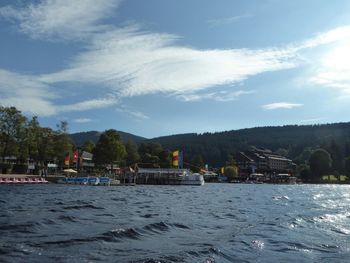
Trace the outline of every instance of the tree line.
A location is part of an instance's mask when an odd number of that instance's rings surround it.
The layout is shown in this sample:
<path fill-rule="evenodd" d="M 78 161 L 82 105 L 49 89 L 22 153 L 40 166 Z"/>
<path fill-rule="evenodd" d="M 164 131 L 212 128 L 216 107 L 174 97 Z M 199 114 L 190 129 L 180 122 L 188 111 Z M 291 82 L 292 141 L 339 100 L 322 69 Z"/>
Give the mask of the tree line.
<path fill-rule="evenodd" d="M 122 143 L 120 135 L 116 130 L 111 129 L 100 134 L 97 141 L 86 141 L 81 145 L 75 145 L 69 134 L 67 122 L 62 121 L 53 129 L 45 127 L 41 127 L 36 116 L 29 118 L 24 115 L 14 107 L 0 107 L 0 155 L 2 167 L 6 166 L 7 158 L 16 157 L 16 162 L 24 164 L 29 160 L 34 162 L 39 166 L 45 166 L 49 161 L 64 167 L 64 158 L 67 154 L 71 155 L 77 149 L 93 153 L 96 165 L 102 167 L 106 165 L 131 166 L 137 163 L 145 167 L 156 167 L 167 168 L 172 167 L 172 150 L 184 150 L 184 168 L 189 168 L 196 172 L 207 164 L 211 167 L 235 166 L 233 158 L 237 151 L 245 151 L 252 145 L 271 149 L 279 154 L 292 159 L 298 166 L 296 173 L 306 181 L 316 181 L 324 175 L 332 174 L 336 176 L 345 175 L 350 176 L 350 123 L 304 126 L 265 127 L 218 133 L 190 134 L 177 135 L 158 138 L 150 140 L 145 140 L 137 144 L 131 140 Z"/>
<path fill-rule="evenodd" d="M 163 149 L 159 143 L 152 142 L 142 143 L 138 145 L 130 140 L 125 143 L 122 142 L 119 133 L 115 130 L 111 129 L 104 132 L 100 135 L 97 143 L 90 141 L 86 141 L 80 146 L 75 145 L 69 134 L 67 121 L 63 121 L 58 124 L 55 130 L 47 127 L 41 127 L 36 116 L 29 118 L 23 115 L 19 110 L 14 107 L 4 107 L 0 106 L 0 163 L 2 170 L 9 168 L 14 161 L 17 167 L 21 167 L 23 170 L 28 161 L 35 163 L 38 169 L 45 167 L 47 163 L 52 162 L 63 168 L 65 156 L 72 156 L 76 149 L 93 153 L 93 160 L 97 166 L 102 167 L 106 165 L 127 166 L 135 165 L 136 162 L 146 167 L 171 167 L 171 160 L 172 152 L 168 150 Z"/>
<path fill-rule="evenodd" d="M 73 148 L 73 145 L 68 135 L 68 129 L 67 122 L 62 122 L 57 125 L 57 129 L 55 130 L 45 127 L 41 127 L 36 116 L 29 119 L 14 107 L 4 107 L 0 106 L 0 154 L 2 170 L 7 169 L 9 160 L 16 161 L 17 164 L 24 164 L 29 160 L 36 162 L 40 166 L 44 166 L 49 161 L 55 161 L 61 164 L 67 152 L 72 152 Z"/>

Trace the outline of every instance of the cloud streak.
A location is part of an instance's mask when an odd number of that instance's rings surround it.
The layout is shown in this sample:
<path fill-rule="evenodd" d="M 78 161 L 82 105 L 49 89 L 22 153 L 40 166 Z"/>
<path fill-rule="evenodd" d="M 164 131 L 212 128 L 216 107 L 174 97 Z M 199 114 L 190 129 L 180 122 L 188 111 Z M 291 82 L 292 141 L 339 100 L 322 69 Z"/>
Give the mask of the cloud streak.
<path fill-rule="evenodd" d="M 178 99 L 182 100 L 186 102 L 192 102 L 206 100 L 214 100 L 220 102 L 226 102 L 236 100 L 241 96 L 251 94 L 255 92 L 252 90 L 239 90 L 231 92 L 225 91 L 214 92 L 201 94 L 200 93 L 194 94 L 182 94 L 178 96 Z"/>
<path fill-rule="evenodd" d="M 76 123 L 80 124 L 92 122 L 92 119 L 88 118 L 77 118 L 79 119 L 74 119 L 73 122 Z"/>
<path fill-rule="evenodd" d="M 250 14 L 246 14 L 244 15 L 234 16 L 230 17 L 214 19 L 211 19 L 207 21 L 208 24 L 214 27 L 216 26 L 229 25 L 237 22 L 243 19 L 249 18 L 254 16 Z"/>
<path fill-rule="evenodd" d="M 115 110 L 119 111 L 117 112 L 125 113 L 137 119 L 138 120 L 144 120 L 151 119 L 147 115 L 139 111 L 132 110 L 124 106 L 121 106 Z"/>
<path fill-rule="evenodd" d="M 274 103 L 268 104 L 262 106 L 263 109 L 268 110 L 286 109 L 292 109 L 297 108 L 303 106 L 303 104 L 296 103 L 284 102 L 278 102 Z"/>

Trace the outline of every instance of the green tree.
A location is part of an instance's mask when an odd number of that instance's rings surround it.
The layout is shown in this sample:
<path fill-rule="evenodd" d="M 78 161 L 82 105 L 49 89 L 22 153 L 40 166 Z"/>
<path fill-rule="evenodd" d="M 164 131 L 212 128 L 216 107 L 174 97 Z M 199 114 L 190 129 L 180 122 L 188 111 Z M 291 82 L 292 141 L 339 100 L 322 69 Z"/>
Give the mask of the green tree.
<path fill-rule="evenodd" d="M 168 150 L 162 150 L 158 155 L 159 159 L 159 163 L 160 167 L 164 168 L 168 168 L 172 166 L 171 161 L 172 163 L 172 153 Z"/>
<path fill-rule="evenodd" d="M 198 154 L 193 156 L 190 162 L 190 167 L 193 172 L 200 172 L 201 168 L 205 167 L 204 166 L 204 162 L 203 159 L 201 155 Z"/>
<path fill-rule="evenodd" d="M 127 154 L 125 148 L 120 139 L 120 136 L 116 130 L 110 129 L 101 134 L 94 150 L 94 160 L 96 164 L 100 165 L 104 165 L 109 164 L 113 170 L 114 163 L 120 163 Z"/>
<path fill-rule="evenodd" d="M 236 166 L 226 166 L 224 171 L 224 175 L 228 178 L 228 181 L 231 181 L 235 179 L 236 177 L 237 179 L 238 174 L 238 170 Z"/>
<path fill-rule="evenodd" d="M 55 151 L 56 149 L 56 134 L 52 129 L 48 128 L 40 128 L 39 133 L 40 134 L 38 144 L 38 154 L 37 161 L 43 165 L 43 163 L 49 160 L 57 161 L 61 161 L 60 159 L 56 160 L 62 156 L 57 156 Z"/>
<path fill-rule="evenodd" d="M 34 116 L 28 123 L 26 128 L 27 132 L 27 147 L 28 157 L 34 161 L 38 161 L 39 159 L 39 148 L 40 142 L 42 139 L 42 129 L 40 126 L 36 116 Z"/>
<path fill-rule="evenodd" d="M 54 138 L 54 147 L 55 155 L 57 158 L 59 163 L 61 164 L 64 162 L 64 158 L 67 154 L 68 153 L 72 156 L 73 147 L 73 143 L 69 135 L 68 130 L 68 124 L 66 121 L 62 121 L 57 125 L 57 129 L 56 134 Z"/>
<path fill-rule="evenodd" d="M 344 168 L 345 176 L 346 174 L 349 178 L 350 176 L 350 156 L 348 156 L 348 157 L 344 159 Z"/>
<path fill-rule="evenodd" d="M 21 112 L 14 107 L 4 107 L 0 106 L 0 142 L 1 156 L 3 161 L 6 156 L 10 156 L 12 155 L 17 156 L 20 146 L 25 138 L 23 136 L 25 135 L 24 131 L 26 119 L 21 113 Z"/>
<path fill-rule="evenodd" d="M 236 166 L 236 162 L 233 156 L 232 155 L 228 155 L 226 163 L 226 166 Z"/>
<path fill-rule="evenodd" d="M 309 165 L 303 164 L 298 167 L 299 173 L 299 177 L 304 181 L 308 181 L 312 180 L 312 176 L 311 171 Z"/>
<path fill-rule="evenodd" d="M 332 164 L 332 160 L 330 155 L 326 150 L 322 149 L 318 149 L 312 154 L 309 161 L 310 165 L 310 169 L 314 179 L 318 179 L 322 176 L 327 174 L 330 172 Z"/>
<path fill-rule="evenodd" d="M 95 147 L 95 145 L 93 141 L 89 140 L 87 141 L 85 141 L 82 147 L 82 150 L 87 152 L 92 153 Z"/>
<path fill-rule="evenodd" d="M 126 158 L 126 165 L 128 166 L 136 164 L 140 159 L 140 155 L 139 155 L 137 146 L 133 141 L 129 140 L 128 141 L 125 145 L 126 153 L 127 153 Z"/>
<path fill-rule="evenodd" d="M 300 155 L 296 158 L 300 163 L 307 163 L 309 160 L 313 152 L 313 150 L 309 147 L 305 147 L 307 148 L 304 148 Z"/>
<path fill-rule="evenodd" d="M 162 155 L 163 149 L 160 143 L 156 143 L 150 142 L 152 143 L 141 143 L 139 146 L 138 150 L 140 157 L 142 165 L 142 166 L 147 167 L 160 167 L 160 162 L 164 160 Z"/>

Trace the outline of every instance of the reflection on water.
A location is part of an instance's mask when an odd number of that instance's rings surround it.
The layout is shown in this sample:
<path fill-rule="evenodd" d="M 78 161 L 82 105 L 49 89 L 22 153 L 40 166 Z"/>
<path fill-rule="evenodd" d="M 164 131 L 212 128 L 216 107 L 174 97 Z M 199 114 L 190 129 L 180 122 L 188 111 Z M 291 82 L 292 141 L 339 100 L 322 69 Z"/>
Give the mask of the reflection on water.
<path fill-rule="evenodd" d="M 0 261 L 9 262 L 177 262 L 283 262 L 289 261 L 308 262 L 312 261 L 335 262 L 347 262 L 350 257 L 350 187 L 341 185 L 269 185 L 207 184 L 202 187 L 172 186 L 101 187 L 85 186 L 43 185 L 0 185 Z"/>

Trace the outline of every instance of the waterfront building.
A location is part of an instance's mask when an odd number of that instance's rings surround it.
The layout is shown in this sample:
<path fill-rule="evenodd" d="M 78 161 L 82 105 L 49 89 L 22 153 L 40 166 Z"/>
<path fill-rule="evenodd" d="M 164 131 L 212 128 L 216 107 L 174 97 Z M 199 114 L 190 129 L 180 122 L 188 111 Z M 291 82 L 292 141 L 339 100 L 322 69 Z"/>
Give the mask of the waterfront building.
<path fill-rule="evenodd" d="M 283 156 L 277 154 L 268 149 L 261 149 L 253 147 L 253 148 L 247 151 L 243 152 L 238 152 L 236 155 L 236 162 L 239 169 L 239 176 L 243 179 L 248 178 L 250 174 L 260 173 L 266 175 L 271 175 L 283 173 L 289 174 L 295 172 L 296 165 L 289 159 Z"/>

